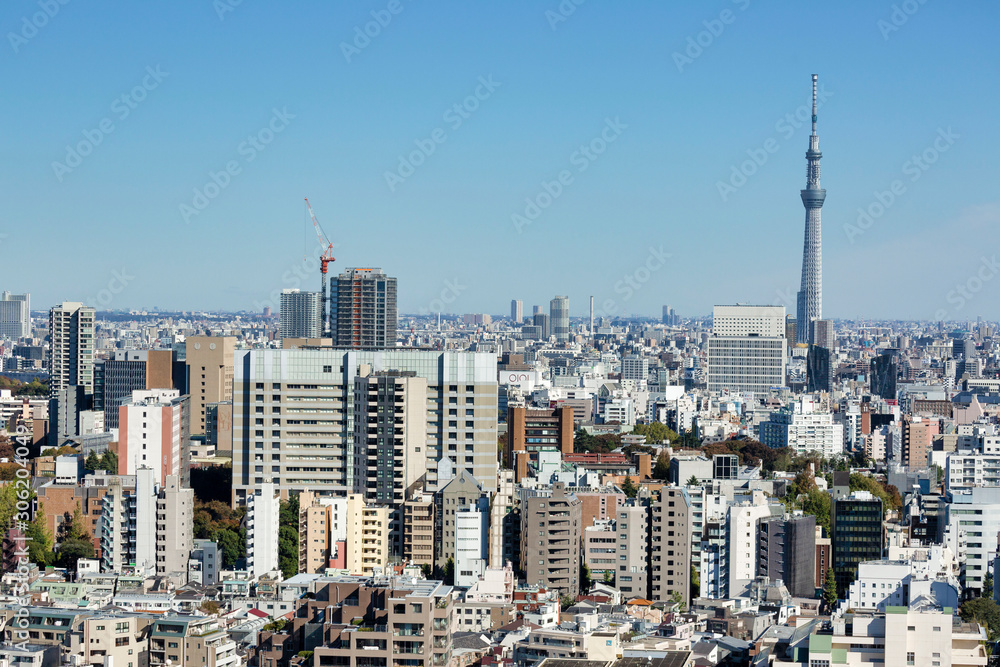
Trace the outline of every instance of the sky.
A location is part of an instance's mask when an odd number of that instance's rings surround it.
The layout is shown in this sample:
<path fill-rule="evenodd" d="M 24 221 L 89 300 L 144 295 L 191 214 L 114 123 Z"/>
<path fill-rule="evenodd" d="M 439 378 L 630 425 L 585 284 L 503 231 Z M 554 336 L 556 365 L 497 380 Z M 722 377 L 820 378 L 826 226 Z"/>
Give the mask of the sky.
<path fill-rule="evenodd" d="M 568 295 L 571 315 L 584 315 L 594 295 L 598 314 L 658 316 L 666 303 L 683 316 L 705 315 L 720 302 L 794 305 L 800 277 L 804 214 L 798 191 L 804 186 L 812 73 L 819 74 L 823 206 L 823 315 L 829 318 L 1000 319 L 1000 224 L 998 94 L 997 2 L 924 0 L 817 3 L 749 0 L 679 3 L 546 0 L 515 2 L 177 0 L 161 3 L 8 0 L 0 5 L 0 111 L 4 132 L 0 165 L 0 289 L 31 292 L 35 310 L 69 299 L 107 308 L 261 310 L 284 288 L 319 289 L 318 244 L 303 201 L 306 196 L 335 247 L 333 269 L 374 265 L 397 277 L 400 312 L 508 313 L 511 298 L 546 306 L 554 295 Z"/>

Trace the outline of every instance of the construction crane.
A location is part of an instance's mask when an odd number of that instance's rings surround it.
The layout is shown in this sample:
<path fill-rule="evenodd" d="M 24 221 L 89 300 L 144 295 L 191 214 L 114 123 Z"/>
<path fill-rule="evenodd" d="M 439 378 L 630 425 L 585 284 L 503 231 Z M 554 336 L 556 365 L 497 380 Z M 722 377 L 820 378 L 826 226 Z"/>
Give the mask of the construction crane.
<path fill-rule="evenodd" d="M 324 251 L 320 258 L 321 268 L 322 294 L 321 298 L 322 306 L 322 337 L 329 337 L 331 333 L 329 317 L 329 289 L 327 277 L 328 267 L 329 263 L 335 261 L 332 253 L 333 245 L 323 230 L 310 205 L 308 198 L 304 198 L 311 219 L 318 237 L 320 245 L 324 247 Z"/>

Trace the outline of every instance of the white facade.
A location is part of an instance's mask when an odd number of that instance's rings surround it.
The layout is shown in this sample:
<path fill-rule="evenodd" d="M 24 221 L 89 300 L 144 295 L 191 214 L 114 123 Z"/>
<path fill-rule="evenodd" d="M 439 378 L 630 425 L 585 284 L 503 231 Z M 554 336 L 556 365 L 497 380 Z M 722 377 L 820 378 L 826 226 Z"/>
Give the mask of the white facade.
<path fill-rule="evenodd" d="M 831 413 L 820 410 L 819 406 L 809 397 L 803 397 L 788 407 L 772 414 L 768 420 L 760 425 L 760 441 L 773 448 L 789 447 L 798 453 L 817 452 L 828 458 L 843 454 L 844 448 L 843 424 L 835 421 Z"/>
<path fill-rule="evenodd" d="M 742 504 L 729 506 L 728 547 L 729 554 L 729 576 L 727 597 L 739 597 L 756 577 L 757 567 L 757 532 L 760 519 L 770 515 L 770 510 L 767 504 Z"/>
<path fill-rule="evenodd" d="M 279 514 L 279 498 L 275 494 L 275 486 L 266 482 L 247 497 L 247 570 L 257 579 L 264 574 L 279 569 L 278 548 Z"/>
<path fill-rule="evenodd" d="M 622 380 L 631 380 L 637 382 L 647 382 L 649 371 L 649 359 L 638 355 L 630 355 L 623 358 L 622 363 Z"/>
<path fill-rule="evenodd" d="M 181 399 L 179 391 L 170 389 L 133 390 L 131 401 L 119 407 L 119 470 L 125 474 L 135 474 L 140 467 L 150 467 L 154 472 L 154 478 L 158 484 L 165 484 L 167 475 L 181 475 L 181 464 L 183 441 L 182 419 L 185 399 Z"/>
<path fill-rule="evenodd" d="M 786 314 L 784 306 L 721 305 L 716 305 L 713 310 L 713 336 L 739 336 L 784 337 Z"/>
<path fill-rule="evenodd" d="M 946 544 L 965 566 L 962 583 L 965 589 L 973 589 L 973 595 L 982 591 L 985 577 L 997 553 L 997 536 L 1000 531 L 1000 487 L 964 489 L 949 493 L 953 501 L 945 506 Z"/>
<path fill-rule="evenodd" d="M 488 529 L 487 525 L 488 509 L 481 508 L 472 503 L 467 508 L 461 509 L 455 513 L 455 555 L 454 582 L 457 587 L 468 588 L 475 584 L 487 569 L 487 541 Z"/>

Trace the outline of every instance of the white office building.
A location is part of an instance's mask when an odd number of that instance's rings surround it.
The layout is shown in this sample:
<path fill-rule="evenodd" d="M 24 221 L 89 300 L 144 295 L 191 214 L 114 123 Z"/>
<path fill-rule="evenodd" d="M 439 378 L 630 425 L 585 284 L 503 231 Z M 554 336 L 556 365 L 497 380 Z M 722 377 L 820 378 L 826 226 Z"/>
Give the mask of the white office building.
<path fill-rule="evenodd" d="M 710 392 L 718 392 L 766 394 L 770 388 L 784 386 L 787 344 L 784 335 L 784 306 L 715 306 L 713 317 L 713 334 L 708 340 L 708 371 L 707 384 Z"/>
<path fill-rule="evenodd" d="M 0 340 L 15 340 L 26 337 L 30 337 L 31 333 L 30 304 L 30 294 L 13 294 L 4 290 L 0 295 Z"/>

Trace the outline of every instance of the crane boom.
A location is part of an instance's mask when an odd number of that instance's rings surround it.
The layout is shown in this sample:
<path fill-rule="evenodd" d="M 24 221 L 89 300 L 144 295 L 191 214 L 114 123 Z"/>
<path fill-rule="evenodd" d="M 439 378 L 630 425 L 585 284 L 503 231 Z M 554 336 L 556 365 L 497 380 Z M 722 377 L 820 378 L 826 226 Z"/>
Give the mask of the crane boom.
<path fill-rule="evenodd" d="M 329 300 L 327 278 L 328 264 L 336 260 L 332 255 L 333 245 L 323 230 L 312 208 L 308 198 L 305 198 L 305 202 L 320 243 L 324 250 L 320 258 L 321 270 L 321 304 L 322 337 L 329 337 L 331 332 L 330 325 Z"/>

